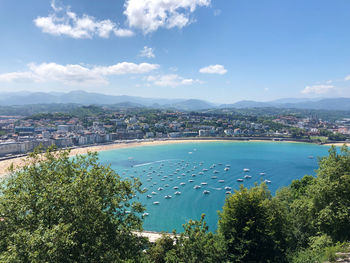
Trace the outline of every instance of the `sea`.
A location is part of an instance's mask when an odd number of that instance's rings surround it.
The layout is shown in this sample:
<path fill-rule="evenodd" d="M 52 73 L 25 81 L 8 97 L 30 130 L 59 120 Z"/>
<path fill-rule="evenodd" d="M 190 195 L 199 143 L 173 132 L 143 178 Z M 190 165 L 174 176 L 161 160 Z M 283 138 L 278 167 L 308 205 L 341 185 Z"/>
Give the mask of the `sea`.
<path fill-rule="evenodd" d="M 205 214 L 205 220 L 209 227 L 209 231 L 215 232 L 217 228 L 218 212 L 222 210 L 226 197 L 238 189 L 240 185 L 250 188 L 257 183 L 266 182 L 270 191 L 274 194 L 282 187 L 290 184 L 292 180 L 299 179 L 306 175 L 315 175 L 318 167 L 318 158 L 326 156 L 330 147 L 304 143 L 270 142 L 197 142 L 139 146 L 99 152 L 100 163 L 109 164 L 124 179 L 138 178 L 142 183 L 142 188 L 148 191 L 135 197 L 146 207 L 146 214 L 144 218 L 144 230 L 162 232 L 183 231 L 183 225 L 191 219 L 199 220 L 202 214 Z"/>

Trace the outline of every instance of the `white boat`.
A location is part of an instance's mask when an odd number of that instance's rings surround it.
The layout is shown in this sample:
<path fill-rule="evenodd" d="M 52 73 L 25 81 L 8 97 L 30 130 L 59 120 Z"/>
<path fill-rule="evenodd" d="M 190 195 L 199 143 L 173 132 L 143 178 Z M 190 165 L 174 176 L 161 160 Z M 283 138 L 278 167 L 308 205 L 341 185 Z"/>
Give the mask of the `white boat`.
<path fill-rule="evenodd" d="M 226 191 L 225 194 L 231 194 L 231 192 L 230 191 Z"/>
<path fill-rule="evenodd" d="M 201 170 L 203 171 L 204 172 L 208 171 L 209 170 L 205 168 Z"/>
<path fill-rule="evenodd" d="M 186 183 L 182 182 L 179 184 L 182 186 L 186 185 Z"/>
<path fill-rule="evenodd" d="M 147 198 L 152 198 L 152 195 L 147 195 Z"/>
<path fill-rule="evenodd" d="M 249 172 L 251 170 L 247 168 L 244 168 L 243 171 L 245 172 Z"/>
<path fill-rule="evenodd" d="M 188 182 L 194 182 L 194 180 L 188 180 Z"/>
<path fill-rule="evenodd" d="M 144 217 L 149 215 L 150 214 L 146 212 L 141 215 Z"/>
<path fill-rule="evenodd" d="M 224 187 L 225 190 L 231 190 L 232 188 L 228 186 Z"/>
<path fill-rule="evenodd" d="M 237 179 L 237 182 L 243 182 L 243 179 Z"/>
<path fill-rule="evenodd" d="M 217 179 L 217 176 L 212 176 L 211 179 Z"/>
<path fill-rule="evenodd" d="M 172 188 L 175 189 L 175 190 L 180 188 L 177 186 L 176 186 Z"/>
<path fill-rule="evenodd" d="M 224 171 L 227 171 L 231 168 L 226 167 L 225 169 L 224 167 Z"/>
<path fill-rule="evenodd" d="M 161 186 L 160 188 L 159 186 L 158 191 L 160 191 L 164 190 Z"/>
<path fill-rule="evenodd" d="M 200 185 L 196 185 L 192 188 L 197 189 L 201 188 L 201 186 Z"/>
<path fill-rule="evenodd" d="M 152 203 L 154 204 L 152 205 L 157 205 L 161 202 L 156 201 Z"/>
<path fill-rule="evenodd" d="M 262 172 L 259 174 L 262 176 L 267 174 L 263 172 Z"/>
<path fill-rule="evenodd" d="M 168 187 L 169 187 L 169 184 L 167 184 L 163 186 Z"/>
<path fill-rule="evenodd" d="M 202 182 L 201 185 L 207 185 L 207 183 L 206 182 Z"/>
<path fill-rule="evenodd" d="M 215 170 L 212 172 L 215 174 L 219 173 L 219 171 Z"/>
<path fill-rule="evenodd" d="M 200 175 L 201 175 L 205 174 L 202 172 L 197 173 Z"/>
<path fill-rule="evenodd" d="M 204 189 L 203 194 L 209 194 L 211 192 L 207 190 L 205 190 Z"/>
<path fill-rule="evenodd" d="M 272 182 L 269 180 L 265 180 L 263 181 L 267 184 L 270 184 Z"/>
<path fill-rule="evenodd" d="M 167 195 L 163 197 L 166 199 L 171 199 L 173 197 L 171 195 Z"/>
<path fill-rule="evenodd" d="M 157 193 L 153 191 L 151 194 L 153 195 L 157 195 Z"/>
<path fill-rule="evenodd" d="M 253 177 L 249 175 L 245 175 L 244 177 L 245 179 L 249 179 Z"/>
<path fill-rule="evenodd" d="M 173 194 L 177 195 L 181 195 L 181 192 L 179 191 L 177 191 Z"/>
<path fill-rule="evenodd" d="M 165 181 L 166 180 L 162 178 L 161 181 Z"/>
<path fill-rule="evenodd" d="M 222 180 L 217 181 L 220 183 L 224 183 L 226 181 Z"/>
<path fill-rule="evenodd" d="M 190 175 L 193 177 L 194 177 L 197 175 L 195 174 Z"/>

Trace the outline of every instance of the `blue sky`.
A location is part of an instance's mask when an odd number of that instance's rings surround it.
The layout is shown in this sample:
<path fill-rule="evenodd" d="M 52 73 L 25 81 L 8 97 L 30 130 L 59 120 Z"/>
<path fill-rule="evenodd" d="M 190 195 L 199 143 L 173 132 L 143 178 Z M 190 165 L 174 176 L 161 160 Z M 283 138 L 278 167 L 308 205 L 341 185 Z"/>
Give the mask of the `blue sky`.
<path fill-rule="evenodd" d="M 164 98 L 198 98 L 220 103 L 229 103 L 244 99 L 264 101 L 289 97 L 350 97 L 350 0 L 191 0 L 39 0 L 0 0 L 0 92 L 21 91 L 59 91 L 82 90 L 109 94 Z"/>

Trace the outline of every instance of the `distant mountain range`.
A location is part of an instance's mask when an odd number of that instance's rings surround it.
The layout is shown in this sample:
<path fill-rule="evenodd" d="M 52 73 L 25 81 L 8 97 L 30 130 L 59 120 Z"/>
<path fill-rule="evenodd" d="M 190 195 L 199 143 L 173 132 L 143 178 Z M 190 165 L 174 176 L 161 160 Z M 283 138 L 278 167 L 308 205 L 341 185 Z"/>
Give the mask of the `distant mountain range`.
<path fill-rule="evenodd" d="M 288 98 L 276 100 L 268 102 L 248 101 L 249 100 L 241 101 L 231 104 L 215 104 L 207 101 L 194 99 L 167 99 L 147 98 L 132 96 L 116 96 L 97 93 L 91 93 L 83 91 L 73 91 L 68 93 L 50 92 L 47 93 L 43 92 L 18 92 L 0 93 L 0 106 L 23 105 L 35 104 L 70 103 L 84 105 L 112 105 L 119 106 L 123 108 L 134 107 L 145 107 L 167 109 L 190 110 L 200 110 L 216 108 L 233 108 L 237 109 L 248 108 L 264 108 L 268 107 L 281 108 L 312 109 L 323 110 L 337 110 L 350 111 L 350 98 L 332 98 L 328 99 L 322 98 L 312 99 Z"/>

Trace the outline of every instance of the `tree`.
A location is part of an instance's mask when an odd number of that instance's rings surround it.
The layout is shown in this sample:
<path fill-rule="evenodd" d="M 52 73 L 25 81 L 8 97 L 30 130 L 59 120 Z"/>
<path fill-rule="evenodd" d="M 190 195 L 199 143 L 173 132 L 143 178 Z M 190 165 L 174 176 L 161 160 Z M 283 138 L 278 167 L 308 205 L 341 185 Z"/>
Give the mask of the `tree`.
<path fill-rule="evenodd" d="M 285 236 L 286 228 L 284 214 L 283 210 L 279 203 L 272 199 L 272 197 L 265 184 L 248 189 L 241 186 L 239 190 L 227 198 L 222 211 L 219 215 L 219 234 L 222 235 L 225 241 L 230 262 L 283 262 L 286 260 L 285 255 L 286 245 Z"/>
<path fill-rule="evenodd" d="M 203 214 L 199 221 L 190 220 L 187 224 L 184 225 L 184 232 L 178 235 L 174 232 L 175 239 L 174 241 L 175 245 L 174 249 L 170 250 L 166 255 L 165 262 L 172 263 L 195 263 L 199 262 L 204 263 L 211 263 L 224 262 L 225 254 L 222 243 L 218 236 L 208 231 L 208 227 L 204 220 L 205 216 Z"/>
<path fill-rule="evenodd" d="M 139 215 L 144 209 L 138 202 L 133 201 L 136 193 L 140 191 L 140 184 L 137 180 L 133 181 L 123 180 L 109 167 L 99 164 L 97 153 L 90 153 L 84 156 L 69 157 L 69 151 L 54 152 L 52 148 L 41 154 L 37 150 L 29 156 L 24 167 L 16 171 L 12 167 L 10 175 L 1 182 L 0 193 L 0 262 L 122 262 L 128 260 L 136 260 L 141 256 L 145 241 L 131 232 L 135 230 L 141 230 L 142 221 Z"/>
<path fill-rule="evenodd" d="M 307 197 L 310 201 L 310 215 L 313 219 L 312 223 L 316 227 L 319 232 L 329 235 L 335 241 L 343 241 L 350 240 L 350 167 L 350 150 L 344 145 L 339 154 L 334 146 L 329 151 L 329 156 L 322 158 L 319 163 L 319 168 L 317 171 L 317 178 L 316 183 L 312 185 L 307 193 Z"/>

